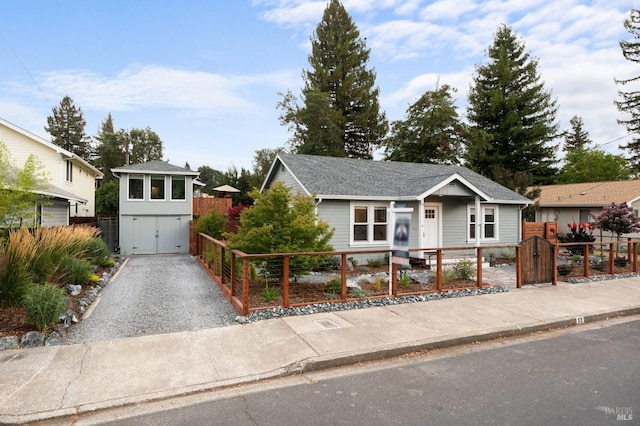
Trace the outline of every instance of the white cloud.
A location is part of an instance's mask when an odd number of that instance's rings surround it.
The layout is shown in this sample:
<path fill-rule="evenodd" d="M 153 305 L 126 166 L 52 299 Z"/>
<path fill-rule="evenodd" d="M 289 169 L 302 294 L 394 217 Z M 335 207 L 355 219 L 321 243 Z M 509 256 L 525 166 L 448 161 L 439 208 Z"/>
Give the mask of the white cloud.
<path fill-rule="evenodd" d="M 135 108 L 164 108 L 197 111 L 201 114 L 212 114 L 257 108 L 251 97 L 248 89 L 252 86 L 265 85 L 277 88 L 284 81 L 293 80 L 294 72 L 287 72 L 248 76 L 228 76 L 200 71 L 167 68 L 155 65 L 129 67 L 114 76 L 106 76 L 91 72 L 74 70 L 51 72 L 45 75 L 41 86 L 54 97 L 70 96 L 84 108 L 111 111 L 129 110 Z"/>

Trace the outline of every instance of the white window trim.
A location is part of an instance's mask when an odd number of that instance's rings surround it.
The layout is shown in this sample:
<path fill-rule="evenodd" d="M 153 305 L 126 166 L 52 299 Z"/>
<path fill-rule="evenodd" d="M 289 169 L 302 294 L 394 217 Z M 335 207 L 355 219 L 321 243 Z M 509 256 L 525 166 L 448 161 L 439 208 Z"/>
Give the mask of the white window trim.
<path fill-rule="evenodd" d="M 167 179 L 166 175 L 150 175 L 148 180 L 149 184 L 149 189 L 148 193 L 149 201 L 152 202 L 163 202 L 167 201 Z M 161 176 L 162 177 L 164 194 L 163 198 L 152 198 L 152 192 L 153 186 L 152 184 L 153 180 L 161 180 L 159 179 L 153 179 Z"/>
<path fill-rule="evenodd" d="M 349 245 L 356 247 L 385 246 L 391 245 L 389 240 L 390 232 L 389 214 L 388 210 L 389 206 L 385 203 L 373 202 L 359 202 L 353 201 L 350 203 L 349 216 Z M 354 212 L 356 207 L 366 207 L 368 220 L 367 227 L 367 241 L 354 241 L 354 227 L 355 223 L 354 218 Z M 374 240 L 374 221 L 375 217 L 374 212 L 376 208 L 383 208 L 387 210 L 387 217 L 386 230 L 387 240 Z"/>
<path fill-rule="evenodd" d="M 479 241 L 484 242 L 495 242 L 499 241 L 499 204 L 481 204 L 480 207 L 481 211 L 481 215 L 476 214 L 476 232 L 480 232 L 480 236 Z M 495 210 L 495 217 L 493 223 L 495 227 L 494 237 L 489 238 L 485 238 L 484 231 L 485 231 L 484 226 L 485 209 L 492 208 Z M 467 206 L 466 223 L 467 242 L 472 243 L 476 241 L 476 237 L 471 237 L 470 228 L 471 223 L 470 220 L 471 210 L 476 207 L 473 203 Z M 480 218 L 481 222 L 477 222 Z"/>
<path fill-rule="evenodd" d="M 171 175 L 169 179 L 169 184 L 170 188 L 169 189 L 170 193 L 169 196 L 170 201 L 179 202 L 185 202 L 187 199 L 187 181 L 186 176 L 181 176 Z M 184 198 L 174 198 L 173 195 L 173 187 L 174 177 L 182 177 L 181 181 L 182 180 L 184 184 Z"/>
<path fill-rule="evenodd" d="M 138 202 L 144 201 L 145 199 L 145 194 L 146 180 L 144 175 L 138 174 L 130 174 L 132 175 L 127 175 L 127 181 L 126 185 L 127 185 L 126 189 L 127 195 L 127 201 Z M 138 179 L 142 176 L 142 181 L 143 185 L 142 190 L 142 198 L 131 198 L 130 195 L 130 182 L 134 176 Z"/>

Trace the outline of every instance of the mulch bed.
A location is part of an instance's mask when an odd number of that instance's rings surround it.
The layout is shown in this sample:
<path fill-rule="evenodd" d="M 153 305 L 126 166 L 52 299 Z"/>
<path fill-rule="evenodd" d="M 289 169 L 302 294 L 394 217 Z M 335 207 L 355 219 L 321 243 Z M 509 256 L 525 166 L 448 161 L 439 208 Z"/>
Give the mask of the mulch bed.
<path fill-rule="evenodd" d="M 341 301 L 340 294 L 332 294 L 325 291 L 325 284 L 296 282 L 289 282 L 289 305 L 332 302 L 333 301 Z M 276 298 L 267 302 L 262 295 L 264 283 L 251 283 L 249 293 L 249 307 L 253 309 L 257 308 L 261 309 L 274 307 L 283 305 L 282 292 L 282 286 L 278 283 L 270 283 L 268 288 L 277 290 Z M 382 297 L 389 295 L 389 284 L 387 280 L 376 283 L 360 283 L 360 289 L 348 289 L 347 299 Z M 398 283 L 398 295 L 435 292 L 437 287 L 434 279 L 431 283 L 425 284 L 411 283 L 403 286 Z M 470 288 L 476 287 L 476 280 L 454 279 L 442 284 L 443 291 Z M 388 266 L 378 268 L 370 268 L 365 274 L 374 274 L 381 271 L 388 272 Z"/>
<path fill-rule="evenodd" d="M 38 331 L 37 327 L 31 324 L 24 309 L 20 306 L 10 306 L 8 307 L 0 307 L 0 337 L 16 336 L 20 337 L 30 331 Z M 74 296 L 67 295 L 70 301 L 68 309 L 73 311 L 78 319 L 82 319 L 82 313 L 78 301 L 86 297 L 86 292 L 90 290 L 91 285 L 83 285 L 80 295 Z M 103 268 L 98 270 L 97 274 L 101 276 L 103 272 L 107 271 L 111 268 Z"/>

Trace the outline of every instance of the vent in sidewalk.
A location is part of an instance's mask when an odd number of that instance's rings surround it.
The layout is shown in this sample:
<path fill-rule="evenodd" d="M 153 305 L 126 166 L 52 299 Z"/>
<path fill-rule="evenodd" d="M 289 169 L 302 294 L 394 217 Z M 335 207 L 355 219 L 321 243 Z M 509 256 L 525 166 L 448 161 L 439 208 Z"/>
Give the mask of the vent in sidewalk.
<path fill-rule="evenodd" d="M 327 319 L 323 319 L 321 320 L 314 320 L 314 323 L 318 325 L 320 328 L 325 329 L 331 329 L 342 328 L 338 324 L 331 320 Z"/>

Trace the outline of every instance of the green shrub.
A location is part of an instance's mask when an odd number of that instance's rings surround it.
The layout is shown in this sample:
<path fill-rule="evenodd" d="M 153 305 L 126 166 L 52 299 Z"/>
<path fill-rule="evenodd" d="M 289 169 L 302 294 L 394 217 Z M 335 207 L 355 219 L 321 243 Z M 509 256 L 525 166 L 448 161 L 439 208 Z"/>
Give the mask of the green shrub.
<path fill-rule="evenodd" d="M 58 272 L 60 280 L 65 283 L 76 284 L 85 284 L 90 282 L 93 271 L 91 265 L 88 261 L 71 256 L 65 256 L 61 259 Z"/>
<path fill-rule="evenodd" d="M 442 271 L 442 282 L 445 283 L 449 281 L 453 280 L 457 278 L 457 274 L 454 267 L 444 267 Z"/>
<path fill-rule="evenodd" d="M 263 289 L 261 293 L 262 297 L 265 302 L 270 302 L 274 300 L 277 296 L 278 294 L 278 289 L 276 288 L 270 288 L 267 284 Z"/>
<path fill-rule="evenodd" d="M 453 267 L 457 278 L 469 280 L 474 279 L 476 273 L 476 269 L 473 262 L 467 259 L 460 261 Z"/>
<path fill-rule="evenodd" d="M 21 302 L 30 321 L 43 333 L 59 321 L 60 316 L 64 313 L 68 305 L 68 300 L 65 290 L 53 284 L 35 284 L 27 287 Z"/>
<path fill-rule="evenodd" d="M 112 260 L 110 251 L 106 243 L 100 238 L 92 238 L 85 243 L 84 255 L 82 257 L 90 263 L 102 267 L 108 266 L 109 261 Z"/>
<path fill-rule="evenodd" d="M 328 281 L 325 285 L 325 290 L 327 293 L 334 294 L 340 294 L 341 292 L 342 286 L 342 282 L 340 277 L 335 277 Z"/>
<path fill-rule="evenodd" d="M 379 259 L 367 259 L 367 265 L 371 267 L 378 267 L 382 265 L 382 261 Z"/>
<path fill-rule="evenodd" d="M 197 232 L 203 233 L 214 238 L 219 239 L 222 235 L 225 230 L 226 224 L 226 218 L 222 215 L 212 210 L 208 215 L 198 218 L 195 228 Z"/>
<path fill-rule="evenodd" d="M 403 271 L 400 278 L 399 283 L 401 287 L 405 287 L 408 286 L 411 282 L 411 278 L 408 276 L 407 271 Z"/>
<path fill-rule="evenodd" d="M 28 285 L 33 283 L 24 265 L 19 262 L 11 261 L 11 256 L 4 256 L 0 258 L 0 307 L 13 306 L 18 305 Z"/>

